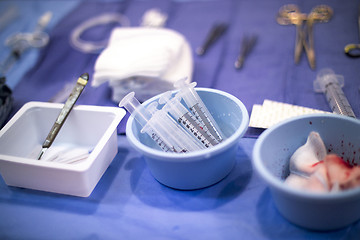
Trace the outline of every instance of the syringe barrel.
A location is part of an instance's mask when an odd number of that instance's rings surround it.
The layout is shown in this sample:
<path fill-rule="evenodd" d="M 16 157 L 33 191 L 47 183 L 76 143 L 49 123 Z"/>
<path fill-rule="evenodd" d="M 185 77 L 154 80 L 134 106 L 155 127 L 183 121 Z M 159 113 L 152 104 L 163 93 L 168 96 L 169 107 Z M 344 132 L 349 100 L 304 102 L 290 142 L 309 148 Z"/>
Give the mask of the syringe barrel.
<path fill-rule="evenodd" d="M 181 79 L 176 82 L 175 81 L 174 87 L 180 89 L 178 96 L 184 99 L 185 103 L 189 106 L 194 106 L 198 101 L 198 95 L 194 89 L 197 83 L 196 82 L 188 83 L 186 82 L 186 78 L 182 79 Z"/>
<path fill-rule="evenodd" d="M 176 96 L 172 98 L 172 92 L 170 91 L 163 93 L 159 99 L 159 103 L 161 104 L 165 104 L 163 108 L 166 111 L 170 113 L 173 117 L 177 119 L 184 115 L 184 114 L 189 111 L 180 103 L 180 98 Z"/>
<path fill-rule="evenodd" d="M 324 93 L 327 100 L 332 111 L 338 114 L 344 115 L 356 118 L 356 117 L 342 89 L 344 85 L 344 77 L 340 75 L 336 75 L 331 69 L 322 69 L 317 76 L 316 80 L 314 82 L 314 91 Z"/>
<path fill-rule="evenodd" d="M 164 110 L 169 112 L 175 118 L 178 120 L 180 118 L 185 114 L 188 112 L 188 111 L 184 105 L 182 105 L 179 98 L 172 98 L 174 99 L 170 99 L 164 107 Z"/>
<path fill-rule="evenodd" d="M 194 89 L 195 88 L 181 88 L 178 94 L 179 97 L 183 98 L 185 102 L 189 107 L 192 106 L 193 106 L 198 103 L 199 98 L 198 95 Z"/>
<path fill-rule="evenodd" d="M 172 152 L 180 152 L 183 150 L 177 145 L 173 143 L 175 142 L 168 138 L 166 131 L 163 126 L 157 124 L 153 124 L 150 120 L 141 130 L 141 133 L 145 133 L 149 135 L 149 136 L 153 138 L 153 133 L 160 139 Z"/>
<path fill-rule="evenodd" d="M 349 116 L 355 118 L 356 118 L 355 114 L 351 108 L 350 104 L 345 96 L 345 95 L 338 83 L 329 83 L 326 87 L 325 94 L 330 106 L 332 109 L 332 111 L 338 114 Z"/>
<path fill-rule="evenodd" d="M 201 117 L 202 122 L 209 127 L 208 129 L 210 134 L 211 134 L 220 142 L 224 139 L 224 135 L 217 124 L 198 94 L 194 88 L 196 85 L 195 81 L 194 83 L 188 84 L 183 80 L 179 80 L 176 84 L 175 86 L 180 87 L 179 96 L 183 98 L 185 102 L 191 110 L 193 112 L 197 110 L 193 107 L 198 107 L 200 111 L 201 109 L 205 115 L 202 119 Z"/>
<path fill-rule="evenodd" d="M 151 113 L 141 105 L 139 101 L 135 98 L 135 92 L 131 92 L 125 96 L 119 103 L 119 107 L 125 107 L 127 111 L 131 114 L 132 114 L 136 121 L 138 121 L 143 128 L 146 124 L 151 118 Z"/>
<path fill-rule="evenodd" d="M 181 99 L 177 96 L 171 98 L 171 92 L 166 92 L 159 98 L 159 103 L 164 104 L 163 111 L 167 112 L 181 125 L 182 125 L 186 132 L 190 134 L 196 141 L 207 148 L 215 145 L 218 143 L 208 131 L 207 133 L 203 126 L 197 118 L 181 103 Z"/>
<path fill-rule="evenodd" d="M 175 147 L 176 151 L 181 152 L 184 148 L 188 151 L 194 151 L 199 150 L 205 148 L 201 145 L 191 136 L 178 124 L 176 123 L 174 119 L 169 116 L 166 112 L 162 110 L 158 110 L 158 111 L 154 113 L 151 119 L 148 123 L 159 135 L 161 137 L 163 136 L 164 140 L 168 141 L 170 145 Z"/>

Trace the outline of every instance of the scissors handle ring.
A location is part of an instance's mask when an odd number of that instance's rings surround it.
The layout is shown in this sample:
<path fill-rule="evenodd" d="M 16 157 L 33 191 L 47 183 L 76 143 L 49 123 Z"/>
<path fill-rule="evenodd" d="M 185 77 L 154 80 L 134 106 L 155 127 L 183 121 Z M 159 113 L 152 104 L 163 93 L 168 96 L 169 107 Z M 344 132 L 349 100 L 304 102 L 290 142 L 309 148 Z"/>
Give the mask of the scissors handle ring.
<path fill-rule="evenodd" d="M 299 8 L 297 5 L 293 4 L 287 4 L 280 8 L 277 17 L 277 22 L 281 25 L 290 25 L 292 24 L 299 25 L 303 22 L 302 21 L 306 20 L 306 14 L 301 13 Z"/>
<path fill-rule="evenodd" d="M 331 19 L 333 15 L 333 11 L 332 8 L 326 5 L 320 5 L 315 7 L 314 7 L 308 17 L 309 20 L 320 22 L 327 22 Z"/>
<path fill-rule="evenodd" d="M 360 44 L 347 44 L 344 49 L 346 55 L 353 58 L 359 58 L 360 56 Z"/>

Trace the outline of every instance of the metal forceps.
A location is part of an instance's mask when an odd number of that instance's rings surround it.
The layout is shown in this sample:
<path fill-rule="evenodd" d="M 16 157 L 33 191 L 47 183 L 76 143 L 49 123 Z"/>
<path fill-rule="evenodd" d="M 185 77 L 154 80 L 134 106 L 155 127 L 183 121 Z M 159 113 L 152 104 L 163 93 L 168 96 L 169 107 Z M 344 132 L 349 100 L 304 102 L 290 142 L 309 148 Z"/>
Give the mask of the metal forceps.
<path fill-rule="evenodd" d="M 311 69 L 315 69 L 315 56 L 313 34 L 313 24 L 317 22 L 328 22 L 331 18 L 333 14 L 333 10 L 329 6 L 325 5 L 321 5 L 314 7 L 310 13 L 306 14 L 302 13 L 297 5 L 290 4 L 282 6 L 280 9 L 277 16 L 277 22 L 281 25 L 289 25 L 293 24 L 296 25 L 296 40 L 295 45 L 294 60 L 296 64 L 298 64 L 303 50 L 304 48 Z M 306 22 L 306 24 L 303 23 Z"/>

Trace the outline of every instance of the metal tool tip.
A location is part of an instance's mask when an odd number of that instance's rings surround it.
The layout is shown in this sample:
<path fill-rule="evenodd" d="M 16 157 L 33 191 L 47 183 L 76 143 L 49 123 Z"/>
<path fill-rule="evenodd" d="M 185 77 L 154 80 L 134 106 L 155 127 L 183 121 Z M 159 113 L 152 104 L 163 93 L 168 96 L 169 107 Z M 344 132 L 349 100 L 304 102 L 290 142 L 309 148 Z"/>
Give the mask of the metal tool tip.
<path fill-rule="evenodd" d="M 234 67 L 238 70 L 242 68 L 243 64 L 243 62 L 241 61 L 237 61 L 234 63 Z"/>
<path fill-rule="evenodd" d="M 311 69 L 314 70 L 315 70 L 316 66 L 315 61 L 310 61 L 310 63 L 309 64 Z"/>
<path fill-rule="evenodd" d="M 196 49 L 196 51 L 197 55 L 201 56 L 204 55 L 205 51 L 204 48 L 202 48 L 200 47 Z"/>
<path fill-rule="evenodd" d="M 39 154 L 37 158 L 37 160 L 40 160 L 47 149 L 48 148 L 42 148 L 42 149 Z"/>
<path fill-rule="evenodd" d="M 80 76 L 82 79 L 83 79 L 88 81 L 89 79 L 89 74 L 87 73 L 85 73 Z"/>

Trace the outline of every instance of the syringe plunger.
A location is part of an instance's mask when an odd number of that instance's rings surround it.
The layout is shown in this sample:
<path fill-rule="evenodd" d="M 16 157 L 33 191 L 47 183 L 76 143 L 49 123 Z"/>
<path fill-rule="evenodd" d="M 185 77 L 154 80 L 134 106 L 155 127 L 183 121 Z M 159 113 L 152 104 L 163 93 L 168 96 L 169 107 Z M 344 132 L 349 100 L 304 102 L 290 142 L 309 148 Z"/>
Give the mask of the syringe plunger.
<path fill-rule="evenodd" d="M 174 87 L 175 87 L 182 90 L 179 92 L 179 96 L 180 96 L 183 98 L 187 105 L 192 106 L 193 106 L 202 100 L 200 98 L 194 89 L 194 88 L 197 84 L 196 82 L 188 83 L 186 82 L 186 78 L 183 79 L 181 79 L 174 83 Z"/>
<path fill-rule="evenodd" d="M 177 95 L 173 98 L 171 98 L 172 93 L 169 91 L 167 92 L 166 92 L 160 97 L 159 102 L 161 104 L 165 104 L 164 109 L 164 110 L 172 113 L 176 119 L 180 118 L 182 116 L 189 111 L 180 103 L 180 99 Z"/>
<path fill-rule="evenodd" d="M 146 109 L 140 103 L 135 97 L 135 92 L 131 92 L 125 96 L 119 103 L 119 107 L 125 107 L 128 112 L 133 115 L 135 119 L 139 122 L 142 127 L 144 127 L 151 117 L 151 113 Z"/>
<path fill-rule="evenodd" d="M 319 72 L 314 83 L 314 91 L 324 93 L 325 97 L 328 102 L 330 107 L 333 112 L 338 114 L 345 115 L 350 117 L 357 118 L 356 117 L 342 89 L 344 85 L 344 77 L 340 75 L 336 75 L 331 69 L 324 69 Z"/>
<path fill-rule="evenodd" d="M 322 69 L 317 76 L 316 80 L 314 82 L 314 91 L 317 92 L 322 92 L 322 93 L 326 91 L 326 87 L 330 84 L 336 84 L 340 87 L 343 87 L 344 85 L 344 77 L 341 75 L 335 75 L 335 73 L 330 69 Z"/>

